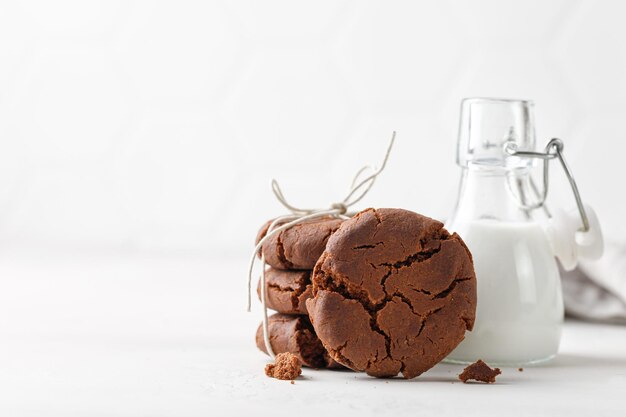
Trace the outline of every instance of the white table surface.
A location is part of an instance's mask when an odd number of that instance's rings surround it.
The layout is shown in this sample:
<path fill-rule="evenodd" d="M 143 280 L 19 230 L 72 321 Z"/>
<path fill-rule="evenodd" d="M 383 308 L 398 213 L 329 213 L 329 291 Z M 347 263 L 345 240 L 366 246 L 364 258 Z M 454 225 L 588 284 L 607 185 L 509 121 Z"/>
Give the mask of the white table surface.
<path fill-rule="evenodd" d="M 511 416 L 524 415 L 575 416 L 579 415 L 608 416 L 626 415 L 626 327 L 567 321 L 560 354 L 550 365 L 523 370 L 505 369 L 494 385 L 464 384 L 455 379 L 462 367 L 441 364 L 414 380 L 376 380 L 360 373 L 306 370 L 294 385 L 265 377 L 262 371 L 267 360 L 254 346 L 253 336 L 260 315 L 258 304 L 252 314 L 245 313 L 244 273 L 246 260 L 237 258 L 218 261 L 187 258 L 68 255 L 4 250 L 0 259 L 0 416 L 188 416 L 261 415 L 284 416 L 357 415 Z"/>

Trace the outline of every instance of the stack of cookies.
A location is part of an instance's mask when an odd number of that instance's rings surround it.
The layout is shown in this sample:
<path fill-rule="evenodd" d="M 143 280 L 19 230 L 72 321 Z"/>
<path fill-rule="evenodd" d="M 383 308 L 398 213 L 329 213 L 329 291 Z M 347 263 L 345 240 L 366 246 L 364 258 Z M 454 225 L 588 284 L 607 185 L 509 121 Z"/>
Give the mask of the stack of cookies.
<path fill-rule="evenodd" d="M 261 249 L 268 267 L 265 274 L 266 282 L 266 306 L 278 313 L 271 315 L 268 322 L 270 343 L 275 354 L 289 352 L 297 356 L 303 365 L 314 368 L 341 368 L 341 366 L 331 358 L 316 335 L 308 315 L 306 300 L 312 298 L 312 287 L 311 278 L 312 270 L 325 248 L 329 238 L 339 227 L 344 220 L 333 218 L 324 218 L 299 224 L 276 234 L 266 241 Z M 264 341 L 262 326 L 259 326 L 256 336 L 256 342 L 259 349 L 267 353 Z M 268 221 L 259 231 L 256 241 L 258 242 L 265 236 L 272 221 Z M 257 290 L 260 299 L 261 290 L 260 281 Z"/>
<path fill-rule="evenodd" d="M 391 377 L 401 374 L 406 378 L 416 377 L 440 362 L 464 339 L 465 332 L 473 329 L 477 301 L 476 280 L 471 253 L 457 233 L 449 233 L 440 222 L 406 209 L 366 209 L 346 221 L 330 218 L 301 224 L 274 235 L 263 244 L 262 252 L 270 266 L 266 274 L 266 306 L 278 312 L 269 319 L 269 339 L 275 354 L 289 352 L 297 356 L 304 365 L 316 368 L 345 367 L 377 377 Z M 265 352 L 262 328 L 258 328 L 256 340 L 259 348 Z M 267 234 L 268 223 L 260 232 L 257 241 Z"/>

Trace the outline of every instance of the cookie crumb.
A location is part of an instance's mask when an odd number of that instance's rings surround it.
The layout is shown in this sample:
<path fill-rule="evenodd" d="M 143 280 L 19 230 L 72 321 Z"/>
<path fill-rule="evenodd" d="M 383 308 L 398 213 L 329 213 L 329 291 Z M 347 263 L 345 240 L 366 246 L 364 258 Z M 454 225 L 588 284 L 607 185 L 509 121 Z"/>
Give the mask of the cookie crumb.
<path fill-rule="evenodd" d="M 519 373 L 520 372 L 523 372 L 524 370 L 524 368 L 520 368 L 522 367 L 518 368 Z"/>
<path fill-rule="evenodd" d="M 291 380 L 291 384 L 295 384 L 294 379 L 301 375 L 301 364 L 298 358 L 290 352 L 284 352 L 286 353 L 281 353 L 276 356 L 274 364 L 267 364 L 265 368 L 265 373 L 267 376 L 283 380 Z"/>
<path fill-rule="evenodd" d="M 498 368 L 493 369 L 489 367 L 486 363 L 479 359 L 479 360 L 465 368 L 462 373 L 458 375 L 459 379 L 465 383 L 469 380 L 474 380 L 487 383 L 494 383 L 497 375 L 501 375 L 501 370 Z"/>
<path fill-rule="evenodd" d="M 291 379 L 290 384 L 294 385 L 296 383 L 294 382 L 296 381 L 292 380 Z"/>

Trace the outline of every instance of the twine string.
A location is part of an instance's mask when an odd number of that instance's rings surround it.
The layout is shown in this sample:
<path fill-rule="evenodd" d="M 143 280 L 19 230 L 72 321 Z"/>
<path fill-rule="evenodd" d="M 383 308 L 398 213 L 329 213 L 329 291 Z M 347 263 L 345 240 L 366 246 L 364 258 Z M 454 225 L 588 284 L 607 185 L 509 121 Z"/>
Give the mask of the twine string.
<path fill-rule="evenodd" d="M 276 218 L 270 225 L 265 235 L 256 245 L 249 264 L 247 287 L 247 312 L 251 311 L 252 278 L 256 257 L 260 252 L 262 269 L 260 277 L 261 285 L 260 293 L 263 312 L 263 319 L 262 326 L 264 343 L 268 354 L 272 359 L 276 357 L 271 346 L 268 327 L 267 301 L 267 289 L 265 272 L 266 268 L 265 257 L 262 253 L 262 246 L 275 235 L 296 225 L 307 221 L 329 216 L 342 219 L 349 219 L 354 214 L 347 212 L 351 207 L 361 201 L 374 185 L 376 179 L 385 168 L 392 148 L 395 141 L 396 132 L 394 131 L 387 148 L 381 166 L 376 169 L 369 165 L 363 167 L 359 169 L 353 179 L 347 196 L 339 202 L 334 203 L 325 209 L 305 209 L 296 207 L 288 202 L 277 180 L 272 178 L 271 185 L 272 191 L 276 198 L 290 213 Z M 359 179 L 368 170 L 373 172 L 363 178 Z"/>

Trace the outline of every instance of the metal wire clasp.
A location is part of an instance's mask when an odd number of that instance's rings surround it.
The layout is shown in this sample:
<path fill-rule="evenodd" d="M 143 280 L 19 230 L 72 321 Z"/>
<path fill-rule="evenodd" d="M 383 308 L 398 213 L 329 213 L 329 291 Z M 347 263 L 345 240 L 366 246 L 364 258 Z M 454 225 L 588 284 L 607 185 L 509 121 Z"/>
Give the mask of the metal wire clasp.
<path fill-rule="evenodd" d="M 557 138 L 553 138 L 548 143 L 545 148 L 544 152 L 518 151 L 516 143 L 508 142 L 504 145 L 504 152 L 509 155 L 521 157 L 543 159 L 543 189 L 540 193 L 532 181 L 532 185 L 538 195 L 538 202 L 530 205 L 523 204 L 523 209 L 533 209 L 543 206 L 547 197 L 549 182 L 549 161 L 558 158 L 569 182 L 574 195 L 583 226 L 579 230 L 583 232 L 589 231 L 590 227 L 588 217 L 581 198 L 579 190 L 571 170 L 565 159 L 563 152 L 564 146 L 563 141 Z"/>

